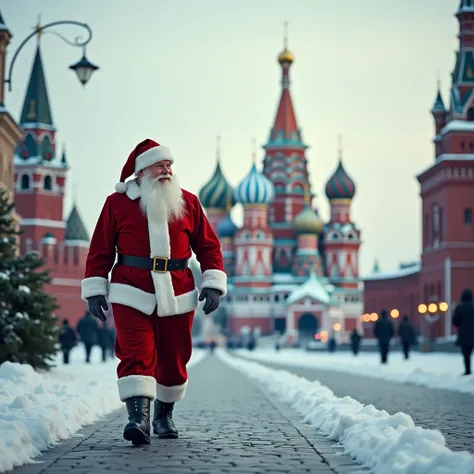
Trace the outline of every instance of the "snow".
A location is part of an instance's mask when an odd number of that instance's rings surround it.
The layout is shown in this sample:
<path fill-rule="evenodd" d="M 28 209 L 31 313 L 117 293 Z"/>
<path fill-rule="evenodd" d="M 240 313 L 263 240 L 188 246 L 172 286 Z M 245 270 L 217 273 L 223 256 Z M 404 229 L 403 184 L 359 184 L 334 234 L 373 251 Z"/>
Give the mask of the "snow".
<path fill-rule="evenodd" d="M 81 344 L 72 351 L 70 365 L 63 365 L 58 355 L 58 366 L 49 372 L 36 372 L 30 365 L 6 362 L 0 365 L 0 473 L 31 462 L 33 458 L 59 441 L 72 435 L 82 427 L 98 420 L 104 415 L 124 406 L 119 400 L 116 381 L 116 371 L 117 359 L 101 362 L 101 349 L 94 346 L 90 364 L 84 364 L 84 351 Z M 194 349 L 188 368 L 196 363 L 206 355 L 206 351 Z"/>
<path fill-rule="evenodd" d="M 273 349 L 267 349 L 261 348 L 251 352 L 241 349 L 235 351 L 238 355 L 258 361 L 276 363 L 355 374 L 378 379 L 401 383 L 408 383 L 438 389 L 445 389 L 460 392 L 474 394 L 474 377 L 462 376 L 464 369 L 461 353 L 425 353 L 411 352 L 409 360 L 405 360 L 400 351 L 390 352 L 387 366 L 380 364 L 378 353 L 362 352 L 355 356 L 348 352 L 338 352 L 331 354 L 324 351 L 305 352 L 299 349 L 283 349 L 277 352 Z"/>
<path fill-rule="evenodd" d="M 329 304 L 331 300 L 328 293 L 319 279 L 313 272 L 310 276 L 305 283 L 294 290 L 291 294 L 287 300 L 286 304 L 291 304 L 296 302 L 307 296 L 311 297 L 311 298 L 324 304 Z"/>
<path fill-rule="evenodd" d="M 452 120 L 440 131 L 440 135 L 443 135 L 451 131 L 469 132 L 474 131 L 474 122 L 465 121 L 461 120 Z"/>
<path fill-rule="evenodd" d="M 409 415 L 402 413 L 390 415 L 385 411 L 378 410 L 372 405 L 365 406 L 351 397 L 339 398 L 328 388 L 316 381 L 312 382 L 283 370 L 274 370 L 257 363 L 235 358 L 219 349 L 215 352 L 226 363 L 245 374 L 252 380 L 261 385 L 273 396 L 288 404 L 297 412 L 304 417 L 304 421 L 334 440 L 338 440 L 349 455 L 359 463 L 370 468 L 373 474 L 474 474 L 474 456 L 467 452 L 453 452 L 446 447 L 444 436 L 437 430 L 428 430 L 416 426 Z"/>
<path fill-rule="evenodd" d="M 362 278 L 364 281 L 375 280 L 382 280 L 387 279 L 398 278 L 414 274 L 420 271 L 420 265 L 418 262 L 417 264 L 391 272 L 381 272 L 373 273 Z"/>
<path fill-rule="evenodd" d="M 24 293 L 28 294 L 32 293 L 31 292 L 30 288 L 24 285 L 19 285 L 18 290 Z"/>

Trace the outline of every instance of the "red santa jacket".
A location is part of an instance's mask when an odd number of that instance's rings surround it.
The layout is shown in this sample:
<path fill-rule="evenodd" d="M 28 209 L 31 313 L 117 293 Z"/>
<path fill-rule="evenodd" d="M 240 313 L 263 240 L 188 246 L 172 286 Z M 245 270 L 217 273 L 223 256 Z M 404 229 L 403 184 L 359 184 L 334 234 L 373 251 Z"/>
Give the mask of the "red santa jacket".
<path fill-rule="evenodd" d="M 96 225 L 92 238 L 86 264 L 85 277 L 82 283 L 82 299 L 86 300 L 90 296 L 105 295 L 111 303 L 118 303 L 132 307 L 147 314 L 152 314 L 156 307 L 158 316 L 167 316 L 181 314 L 194 310 L 198 303 L 198 292 L 190 269 L 160 273 L 123 265 L 114 265 L 117 253 L 140 257 L 162 257 L 181 259 L 190 258 L 193 250 L 200 264 L 203 277 L 201 288 L 214 288 L 220 290 L 223 297 L 227 291 L 227 278 L 224 270 L 220 242 L 205 216 L 198 198 L 190 192 L 182 190 L 186 212 L 182 218 L 171 223 L 157 221 L 146 217 L 140 208 L 140 188 L 135 181 L 130 181 L 126 194 L 114 193 L 107 198 Z M 107 277 L 112 268 L 110 284 Z"/>

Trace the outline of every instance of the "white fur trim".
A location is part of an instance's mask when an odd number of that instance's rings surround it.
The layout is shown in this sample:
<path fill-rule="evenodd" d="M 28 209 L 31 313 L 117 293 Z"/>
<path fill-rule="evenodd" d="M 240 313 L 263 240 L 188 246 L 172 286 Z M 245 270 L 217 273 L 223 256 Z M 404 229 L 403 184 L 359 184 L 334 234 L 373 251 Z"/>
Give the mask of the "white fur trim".
<path fill-rule="evenodd" d="M 210 269 L 203 272 L 202 276 L 201 291 L 205 288 L 211 288 L 219 290 L 223 293 L 221 296 L 225 296 L 227 292 L 227 277 L 226 273 L 220 270 L 216 269 Z"/>
<path fill-rule="evenodd" d="M 126 194 L 131 200 L 135 200 L 139 198 L 141 196 L 140 187 L 135 179 L 127 182 L 128 187 L 127 188 Z"/>
<path fill-rule="evenodd" d="M 150 149 L 138 156 L 135 160 L 135 174 L 144 169 L 158 162 L 167 160 L 173 163 L 174 161 L 171 151 L 168 147 L 164 146 L 159 146 Z"/>
<path fill-rule="evenodd" d="M 115 186 L 115 191 L 121 194 L 125 193 L 127 190 L 128 186 L 126 182 L 117 182 Z"/>
<path fill-rule="evenodd" d="M 156 306 L 156 297 L 153 293 L 148 293 L 138 288 L 132 287 L 133 286 L 117 283 L 110 283 L 109 288 L 108 300 L 112 303 L 121 304 L 134 308 L 143 313 L 150 315 L 152 314 Z"/>
<path fill-rule="evenodd" d="M 126 305 L 146 314 L 151 315 L 156 307 L 157 299 L 155 294 L 145 292 L 137 288 L 128 285 L 116 283 L 110 283 L 109 290 L 108 299 L 110 303 L 114 303 Z M 198 290 L 195 289 L 191 291 L 176 297 L 177 314 L 183 314 L 195 310 L 198 305 Z M 159 314 L 159 316 L 170 316 L 173 314 Z"/>
<path fill-rule="evenodd" d="M 91 277 L 81 280 L 81 297 L 85 302 L 88 297 L 101 295 L 105 296 L 107 295 L 108 279 L 101 277 Z"/>
<path fill-rule="evenodd" d="M 130 375 L 118 379 L 117 383 L 120 399 L 122 402 L 131 397 L 140 396 L 147 397 L 154 401 L 156 394 L 156 381 L 154 377 L 141 375 Z"/>
<path fill-rule="evenodd" d="M 160 402 L 170 403 L 178 401 L 183 399 L 185 395 L 187 386 L 188 384 L 188 380 L 181 385 L 170 386 L 166 386 L 156 383 L 156 397 Z"/>

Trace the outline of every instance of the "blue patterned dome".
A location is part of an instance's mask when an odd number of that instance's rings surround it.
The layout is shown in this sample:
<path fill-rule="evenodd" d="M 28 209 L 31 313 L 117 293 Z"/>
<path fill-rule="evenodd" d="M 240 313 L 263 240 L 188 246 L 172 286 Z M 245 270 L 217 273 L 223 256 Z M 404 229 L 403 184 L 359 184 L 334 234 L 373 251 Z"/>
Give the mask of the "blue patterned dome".
<path fill-rule="evenodd" d="M 203 186 L 199 192 L 199 198 L 204 208 L 214 208 L 223 210 L 227 209 L 229 202 L 233 207 L 236 203 L 232 188 L 223 175 L 219 161 L 213 175 L 209 181 Z"/>
<path fill-rule="evenodd" d="M 230 213 L 228 213 L 224 219 L 222 219 L 218 225 L 216 230 L 218 237 L 223 238 L 233 238 L 238 228 L 234 223 L 231 218 Z"/>
<path fill-rule="evenodd" d="M 247 204 L 268 204 L 272 202 L 275 193 L 272 182 L 257 170 L 255 163 L 254 163 L 249 173 L 236 187 L 234 195 L 237 201 L 244 205 Z"/>

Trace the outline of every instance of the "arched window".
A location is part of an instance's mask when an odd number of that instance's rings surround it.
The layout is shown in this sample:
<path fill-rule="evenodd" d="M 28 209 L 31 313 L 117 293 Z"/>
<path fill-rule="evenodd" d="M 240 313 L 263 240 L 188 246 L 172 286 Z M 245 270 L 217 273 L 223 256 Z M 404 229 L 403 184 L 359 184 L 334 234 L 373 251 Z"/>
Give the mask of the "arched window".
<path fill-rule="evenodd" d="M 433 244 L 436 248 L 437 247 L 439 243 L 440 221 L 440 210 L 438 205 L 434 203 L 432 212 L 433 214 Z"/>
<path fill-rule="evenodd" d="M 24 141 L 24 145 L 25 149 L 23 150 L 22 151 L 22 156 L 23 158 L 34 157 L 38 155 L 38 148 L 37 144 L 35 140 L 31 134 L 28 134 L 25 139 Z"/>
<path fill-rule="evenodd" d="M 48 136 L 44 136 L 41 146 L 41 154 L 44 160 L 49 161 L 53 158 L 53 151 L 52 147 L 51 142 Z"/>
<path fill-rule="evenodd" d="M 20 184 L 20 188 L 23 190 L 28 190 L 30 187 L 30 176 L 25 174 L 21 176 Z"/>
<path fill-rule="evenodd" d="M 52 191 L 52 180 L 51 176 L 47 175 L 44 178 L 44 186 L 43 184 L 44 190 Z"/>
<path fill-rule="evenodd" d="M 466 208 L 464 211 L 464 224 L 468 225 L 472 225 L 472 209 L 470 208 Z"/>

